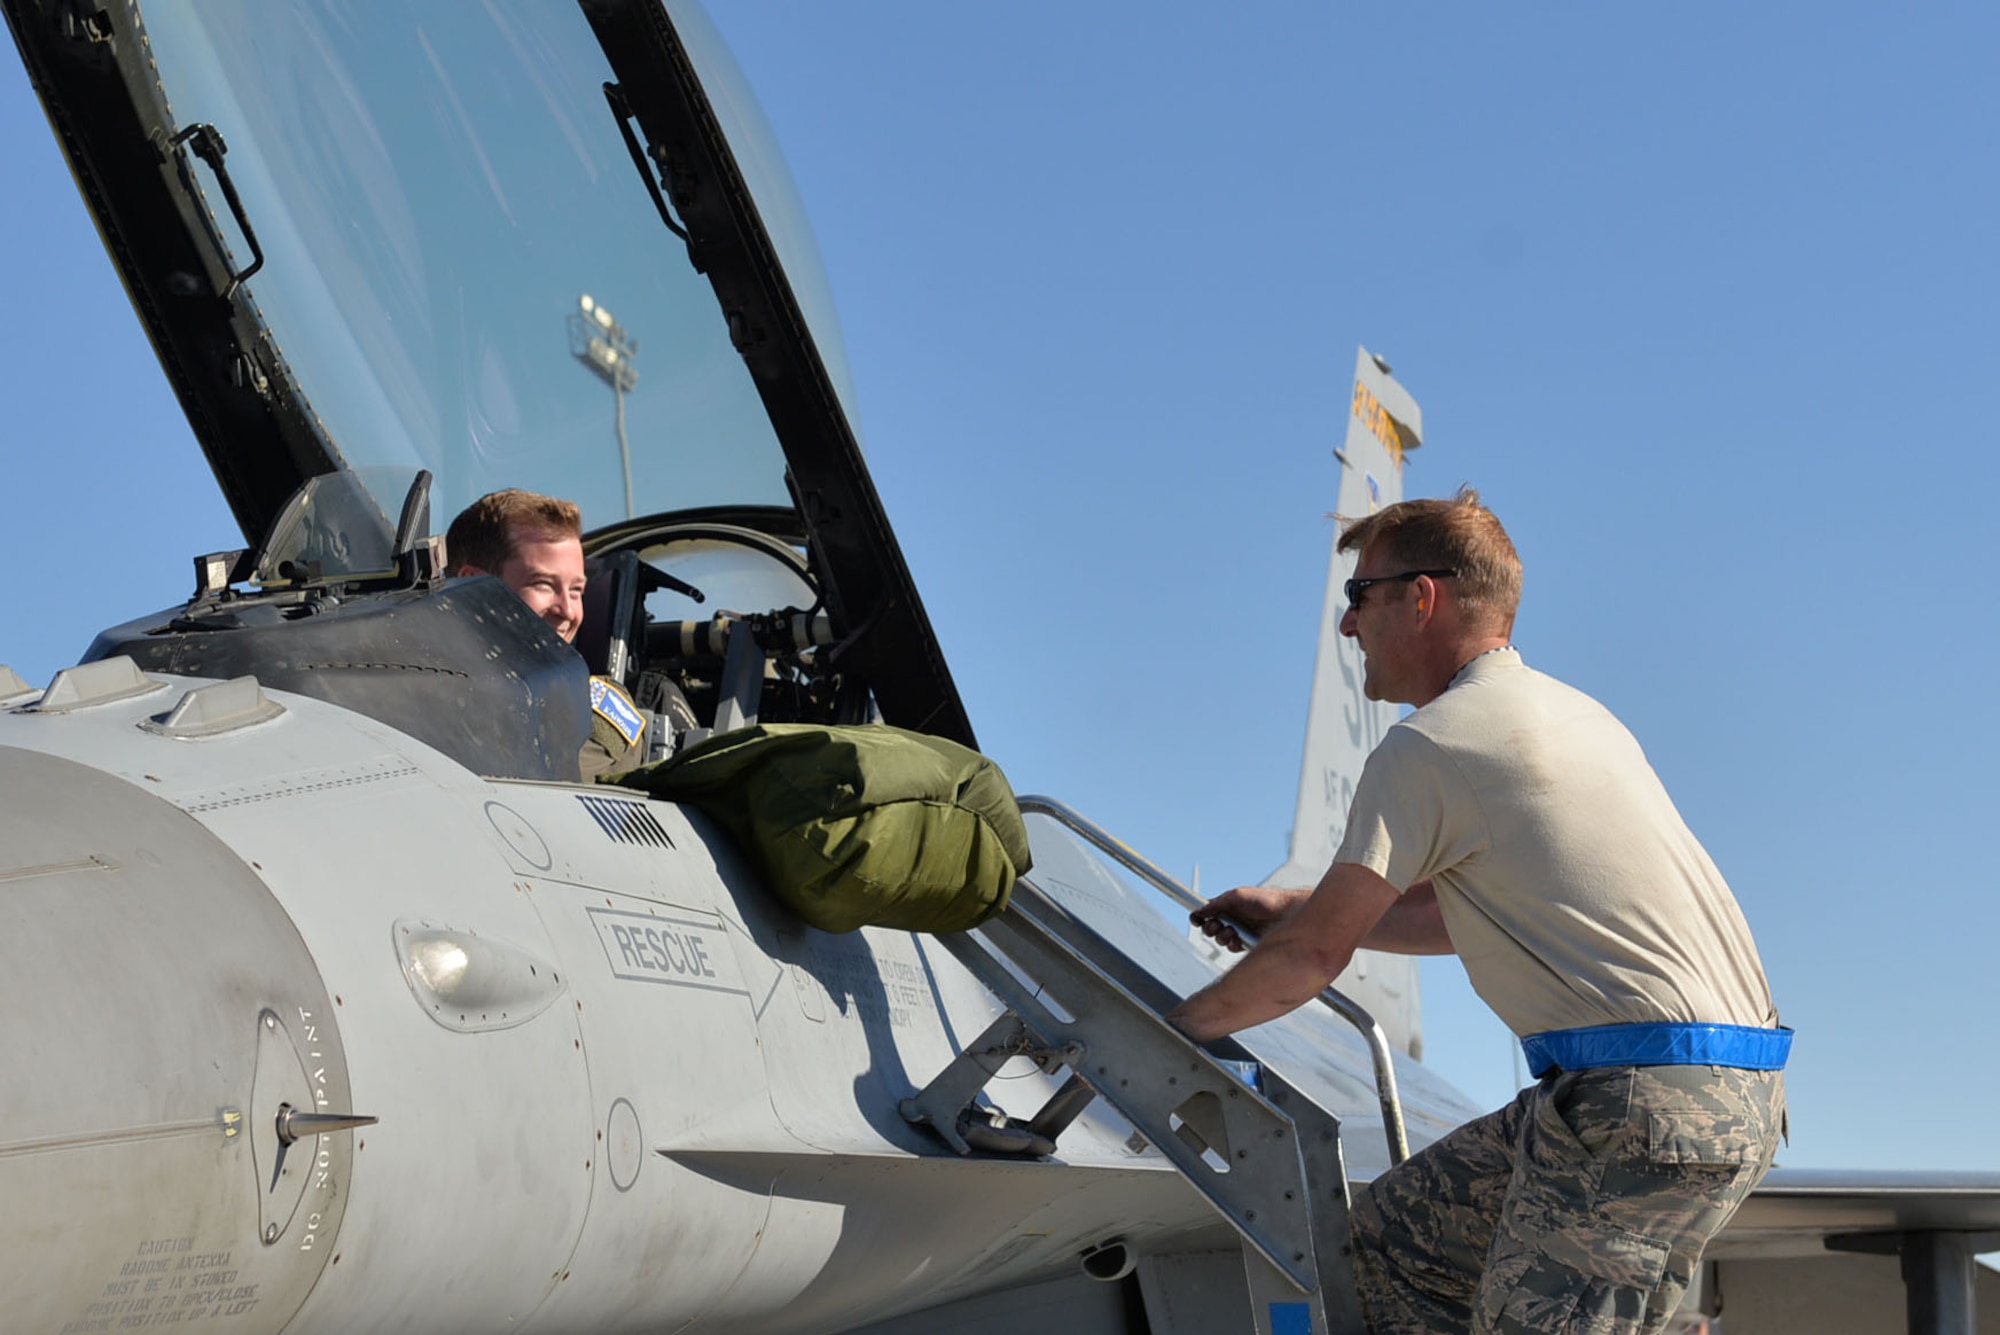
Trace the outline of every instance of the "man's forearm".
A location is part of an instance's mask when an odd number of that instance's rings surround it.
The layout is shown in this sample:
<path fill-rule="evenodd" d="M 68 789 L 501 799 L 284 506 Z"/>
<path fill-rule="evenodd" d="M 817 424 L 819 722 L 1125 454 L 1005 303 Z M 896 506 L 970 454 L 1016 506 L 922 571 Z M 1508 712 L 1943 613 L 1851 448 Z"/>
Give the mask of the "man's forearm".
<path fill-rule="evenodd" d="M 1190 1037 L 1202 1043 L 1274 1019 L 1313 999 L 1350 964 L 1353 950 L 1330 949 L 1308 938 L 1286 931 L 1283 923 L 1245 959 L 1215 983 L 1190 997 L 1167 1018 Z M 1413 886 L 1377 920 L 1361 943 L 1367 948 L 1410 955 L 1453 954 L 1453 947 L 1429 882 Z"/>
<path fill-rule="evenodd" d="M 1333 955 L 1306 939 L 1267 939 L 1224 976 L 1187 999 L 1166 1018 L 1196 1042 L 1205 1042 L 1280 1017 L 1317 996 L 1345 967 L 1352 953 Z"/>
<path fill-rule="evenodd" d="M 1311 894 L 1271 929 L 1245 959 L 1223 977 L 1186 1000 L 1166 1018 L 1200 1043 L 1270 1020 L 1312 1000 L 1348 965 L 1354 950 L 1398 897 L 1394 887 L 1370 870 L 1354 864 L 1334 864 Z"/>

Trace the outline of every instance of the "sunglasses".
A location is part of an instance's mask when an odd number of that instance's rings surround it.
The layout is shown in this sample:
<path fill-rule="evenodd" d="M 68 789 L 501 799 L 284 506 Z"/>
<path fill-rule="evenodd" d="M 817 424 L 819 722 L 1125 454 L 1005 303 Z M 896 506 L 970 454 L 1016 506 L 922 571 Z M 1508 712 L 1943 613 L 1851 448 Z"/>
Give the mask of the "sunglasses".
<path fill-rule="evenodd" d="M 1349 605 L 1357 609 L 1361 606 L 1363 593 L 1375 585 L 1400 582 L 1406 583 L 1425 576 L 1434 578 L 1455 577 L 1460 572 L 1450 569 L 1428 569 L 1409 571 L 1394 575 L 1362 579 L 1351 578 L 1345 581 L 1343 588 Z"/>

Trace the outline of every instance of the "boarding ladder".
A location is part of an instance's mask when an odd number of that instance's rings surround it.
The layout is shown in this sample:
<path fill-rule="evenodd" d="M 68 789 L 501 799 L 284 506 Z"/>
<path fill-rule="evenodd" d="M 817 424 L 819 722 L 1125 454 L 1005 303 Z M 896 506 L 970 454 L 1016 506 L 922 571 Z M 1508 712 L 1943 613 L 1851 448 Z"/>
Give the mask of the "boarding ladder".
<path fill-rule="evenodd" d="M 1179 997 L 1023 877 L 1005 912 L 973 931 L 937 938 L 1007 1009 L 900 1110 L 908 1121 L 927 1126 L 958 1153 L 1051 1154 L 1062 1131 L 1097 1097 L 1103 1097 L 1151 1143 L 1240 1235 L 1255 1331 L 1262 1335 L 1359 1335 L 1363 1330 L 1352 1274 L 1347 1185 L 1337 1119 L 1270 1067 L 1260 1067 L 1231 1039 L 1198 1046 L 1163 1020 Z M 976 1099 L 1001 1066 L 1019 1055 L 1071 1074 L 1039 1112 L 1025 1121 L 1000 1117 Z M 1060 802 L 1028 795 L 1019 807 L 1057 821 L 1186 908 L 1202 902 L 1166 873 Z M 1407 1144 L 1386 1037 L 1365 1010 L 1329 988 L 1321 1000 L 1361 1030 L 1373 1054 L 1391 1160 L 1406 1158 Z"/>

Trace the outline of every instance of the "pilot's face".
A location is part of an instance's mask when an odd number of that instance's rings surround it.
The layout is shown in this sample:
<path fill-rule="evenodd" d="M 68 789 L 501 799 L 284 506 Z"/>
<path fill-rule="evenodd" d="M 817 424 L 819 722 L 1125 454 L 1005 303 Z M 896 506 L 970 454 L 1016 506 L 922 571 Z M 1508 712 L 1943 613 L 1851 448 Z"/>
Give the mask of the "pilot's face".
<path fill-rule="evenodd" d="M 573 642 L 582 622 L 585 577 L 584 557 L 580 541 L 577 537 L 553 537 L 545 533 L 515 530 L 513 555 L 495 574 L 556 631 L 565 642 Z"/>

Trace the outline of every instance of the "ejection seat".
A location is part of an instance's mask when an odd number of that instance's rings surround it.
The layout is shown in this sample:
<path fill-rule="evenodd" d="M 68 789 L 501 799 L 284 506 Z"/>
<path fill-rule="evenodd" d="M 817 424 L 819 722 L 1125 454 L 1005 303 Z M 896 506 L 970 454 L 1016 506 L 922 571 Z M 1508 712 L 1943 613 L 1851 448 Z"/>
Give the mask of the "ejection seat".
<path fill-rule="evenodd" d="M 583 600 L 583 620 L 572 647 L 584 658 L 592 674 L 613 680 L 629 691 L 635 688 L 638 664 L 633 642 L 643 619 L 637 552 L 628 550 L 586 560 L 585 567 L 587 582 Z"/>

